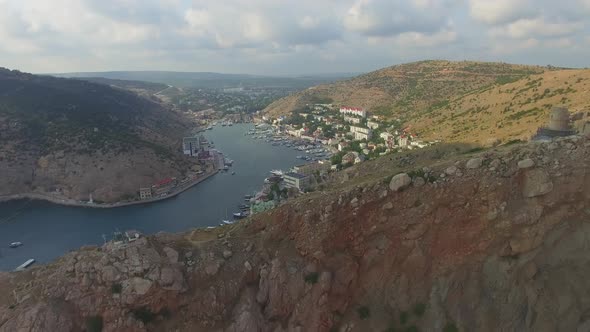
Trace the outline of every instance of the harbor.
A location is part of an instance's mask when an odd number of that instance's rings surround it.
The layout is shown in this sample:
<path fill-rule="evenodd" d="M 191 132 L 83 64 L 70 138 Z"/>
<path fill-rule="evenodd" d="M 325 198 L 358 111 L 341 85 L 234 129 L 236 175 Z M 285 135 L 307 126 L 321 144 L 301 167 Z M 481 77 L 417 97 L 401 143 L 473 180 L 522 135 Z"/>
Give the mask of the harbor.
<path fill-rule="evenodd" d="M 118 229 L 122 231 L 134 229 L 147 235 L 159 232 L 178 232 L 196 228 L 217 227 L 226 216 L 226 211 L 233 222 L 232 214 L 242 211 L 239 207 L 246 204 L 244 196 L 260 190 L 260 186 L 269 175 L 269 171 L 275 169 L 288 169 L 302 162 L 295 157 L 302 153 L 286 146 L 274 146 L 269 143 L 253 139 L 244 139 L 245 134 L 254 128 L 254 124 L 234 124 L 230 126 L 218 126 L 204 133 L 226 157 L 234 160 L 228 171 L 221 171 L 175 197 L 153 204 L 135 205 L 112 209 L 91 209 L 79 207 L 59 205 L 44 201 L 19 200 L 0 203 L 0 271 L 12 270 L 30 259 L 35 259 L 37 264 L 46 263 L 67 252 L 85 245 L 100 245 L 104 243 L 103 234 L 109 235 Z M 9 244 L 19 241 L 24 244 L 17 248 L 9 248 Z"/>

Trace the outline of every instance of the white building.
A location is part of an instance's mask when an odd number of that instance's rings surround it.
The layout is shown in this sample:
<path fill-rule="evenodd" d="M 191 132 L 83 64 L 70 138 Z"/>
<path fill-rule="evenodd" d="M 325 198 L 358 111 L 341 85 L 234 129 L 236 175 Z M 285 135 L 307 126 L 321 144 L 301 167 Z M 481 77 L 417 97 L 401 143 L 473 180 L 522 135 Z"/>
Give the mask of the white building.
<path fill-rule="evenodd" d="M 361 122 L 361 118 L 356 117 L 352 116 L 344 116 L 344 121 L 349 122 L 347 123 L 360 124 Z"/>
<path fill-rule="evenodd" d="M 407 147 L 409 144 L 409 140 L 408 136 L 405 135 L 401 135 L 399 139 L 399 145 L 402 147 Z"/>
<path fill-rule="evenodd" d="M 372 130 L 368 128 L 354 126 L 350 126 L 350 132 L 353 136 L 355 140 L 361 140 L 365 139 L 366 140 L 370 140 L 372 137 Z"/>
<path fill-rule="evenodd" d="M 381 125 L 377 122 L 373 121 L 368 121 L 367 123 L 367 127 L 369 127 L 371 129 L 376 129 Z"/>
<path fill-rule="evenodd" d="M 365 118 L 367 115 L 366 111 L 361 108 L 343 107 L 340 108 L 340 113 L 342 114 L 346 114 L 358 116 Z"/>
<path fill-rule="evenodd" d="M 184 154 L 192 157 L 193 156 L 197 156 L 200 150 L 200 138 L 198 137 L 187 137 L 183 138 L 183 152 Z"/>
<path fill-rule="evenodd" d="M 289 173 L 284 174 L 283 179 L 286 187 L 289 188 L 296 188 L 300 190 L 304 190 L 308 187 L 310 183 L 310 179 L 309 176 L 297 173 L 291 172 Z"/>

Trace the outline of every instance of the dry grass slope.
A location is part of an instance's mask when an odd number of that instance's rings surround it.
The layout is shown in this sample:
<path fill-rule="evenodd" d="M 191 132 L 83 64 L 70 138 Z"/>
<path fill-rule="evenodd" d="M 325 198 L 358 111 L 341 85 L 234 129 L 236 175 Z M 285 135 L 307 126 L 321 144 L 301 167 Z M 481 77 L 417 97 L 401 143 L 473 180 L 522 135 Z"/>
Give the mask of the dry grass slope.
<path fill-rule="evenodd" d="M 530 66 L 495 63 L 472 62 L 468 61 L 456 62 L 438 60 L 436 61 L 424 61 L 394 66 L 373 72 L 348 80 L 326 85 L 317 86 L 279 100 L 272 104 L 265 110 L 267 114 L 274 116 L 287 114 L 307 104 L 322 101 L 331 101 L 336 104 L 362 107 L 376 114 L 391 118 L 412 119 L 416 111 L 422 111 L 444 104 L 453 99 L 469 92 L 489 86 L 497 82 L 503 83 L 517 80 L 532 74 L 543 73 L 547 68 Z"/>
<path fill-rule="evenodd" d="M 422 133 L 424 137 L 432 139 L 439 138 L 450 141 L 479 143 L 486 145 L 494 141 L 506 141 L 516 139 L 529 139 L 539 126 L 546 124 L 551 107 L 562 105 L 566 106 L 573 114 L 590 111 L 590 101 L 588 97 L 590 90 L 590 70 L 557 70 L 529 76 L 515 82 L 504 84 L 495 84 L 482 90 L 467 94 L 452 100 L 447 104 L 421 114 L 412 121 L 415 129 Z"/>

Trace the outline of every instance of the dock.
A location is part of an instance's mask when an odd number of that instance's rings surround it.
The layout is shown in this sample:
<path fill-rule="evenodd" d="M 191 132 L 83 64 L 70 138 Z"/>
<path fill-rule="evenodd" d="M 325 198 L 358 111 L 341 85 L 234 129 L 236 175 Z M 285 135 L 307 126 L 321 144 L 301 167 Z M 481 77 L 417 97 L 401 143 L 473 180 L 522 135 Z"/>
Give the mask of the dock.
<path fill-rule="evenodd" d="M 35 263 L 35 259 L 29 259 L 15 269 L 15 271 L 22 271 L 26 269 L 28 267 L 34 263 Z"/>

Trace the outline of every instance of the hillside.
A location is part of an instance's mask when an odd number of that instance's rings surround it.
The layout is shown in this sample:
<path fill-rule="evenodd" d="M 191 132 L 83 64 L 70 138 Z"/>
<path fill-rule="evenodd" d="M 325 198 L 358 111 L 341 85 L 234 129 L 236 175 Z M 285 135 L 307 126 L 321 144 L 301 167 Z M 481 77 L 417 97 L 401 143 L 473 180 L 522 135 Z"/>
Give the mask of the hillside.
<path fill-rule="evenodd" d="M 446 141 L 459 141 L 486 144 L 497 141 L 507 141 L 515 139 L 529 139 L 539 126 L 546 124 L 551 107 L 565 105 L 575 117 L 584 117 L 590 114 L 590 70 L 556 70 L 528 76 L 515 82 L 503 84 L 495 84 L 449 100 L 442 105 L 417 114 L 410 122 L 418 132 L 428 139 L 435 139 L 440 138 Z"/>
<path fill-rule="evenodd" d="M 127 243 L 108 243 L 101 247 L 85 247 L 50 264 L 15 273 L 0 273 L 0 331 L 323 331 L 586 331 L 589 325 L 590 257 L 587 253 L 590 230 L 588 222 L 590 197 L 590 138 L 571 137 L 540 143 L 503 146 L 470 155 L 453 152 L 458 146 L 438 146 L 381 158 L 340 171 L 328 190 L 304 195 L 273 210 L 229 226 L 177 234 L 159 234 Z"/>
<path fill-rule="evenodd" d="M 85 81 L 32 75 L 0 68 L 0 170 L 3 175 L 0 179 L 0 196 L 28 193 L 58 193 L 68 198 L 88 199 L 90 193 L 99 201 L 111 201 L 135 194 L 139 185 L 152 184 L 155 180 L 170 176 L 180 176 L 186 167 L 186 162 L 180 154 L 179 140 L 188 127 L 180 116 L 164 108 L 157 102 L 121 89 Z"/>
<path fill-rule="evenodd" d="M 130 80 L 111 79 L 100 77 L 81 77 L 76 79 L 78 79 L 87 81 L 95 83 L 103 84 L 124 89 L 148 96 L 155 94 L 159 92 L 168 88 L 169 86 L 165 84 Z"/>
<path fill-rule="evenodd" d="M 241 74 L 227 74 L 207 72 L 184 72 L 162 71 L 112 71 L 108 72 L 85 72 L 52 74 L 59 77 L 78 78 L 99 77 L 114 80 L 125 80 L 149 82 L 164 84 L 183 88 L 193 88 L 220 89 L 230 87 L 259 88 L 278 88 L 303 89 L 320 84 L 330 83 L 340 79 L 349 78 L 352 74 L 344 73 L 340 74 L 312 75 L 296 77 L 265 76 Z"/>
<path fill-rule="evenodd" d="M 287 114 L 308 104 L 315 103 L 331 102 L 337 105 L 343 105 L 364 108 L 376 115 L 382 115 L 389 118 L 411 119 L 415 111 L 425 110 L 449 99 L 477 89 L 489 86 L 497 82 L 513 81 L 531 74 L 545 72 L 546 68 L 530 66 L 505 64 L 501 63 L 434 61 L 424 61 L 399 65 L 379 70 L 344 81 L 313 87 L 277 101 L 266 108 L 265 112 L 271 116 L 275 116 Z"/>

